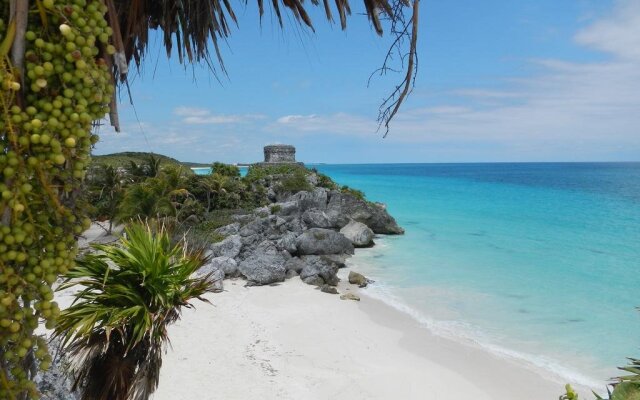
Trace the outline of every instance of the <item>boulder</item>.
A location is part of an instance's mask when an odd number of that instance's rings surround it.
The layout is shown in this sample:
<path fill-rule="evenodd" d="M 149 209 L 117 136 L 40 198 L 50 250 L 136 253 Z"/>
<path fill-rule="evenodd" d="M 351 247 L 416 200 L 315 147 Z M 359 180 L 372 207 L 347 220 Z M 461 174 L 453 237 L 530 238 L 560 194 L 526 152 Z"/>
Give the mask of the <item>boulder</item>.
<path fill-rule="evenodd" d="M 240 227 L 241 226 L 239 222 L 234 222 L 234 223 L 215 229 L 214 232 L 219 234 L 225 236 L 237 235 L 239 233 Z"/>
<path fill-rule="evenodd" d="M 313 228 L 332 228 L 334 225 L 325 212 L 317 209 L 311 209 L 305 211 L 302 216 L 302 220 L 308 227 Z"/>
<path fill-rule="evenodd" d="M 324 285 L 324 280 L 320 277 L 316 275 L 313 276 L 311 276 L 304 278 L 300 278 L 304 281 L 303 282 L 309 285 L 320 286 Z"/>
<path fill-rule="evenodd" d="M 255 219 L 255 216 L 251 214 L 234 214 L 233 216 L 232 214 L 232 219 L 242 225 L 246 224 Z"/>
<path fill-rule="evenodd" d="M 235 264 L 235 260 L 227 257 L 220 257 L 211 259 L 207 264 L 205 264 L 195 273 L 200 276 L 206 275 L 210 274 L 210 280 L 212 283 L 212 288 L 214 292 L 219 292 L 223 290 L 223 280 L 225 279 L 225 275 L 224 268 L 223 264 L 230 260 Z M 232 272 L 232 269 L 229 271 Z"/>
<path fill-rule="evenodd" d="M 224 285 L 223 281 L 225 277 L 225 273 L 220 269 L 214 270 L 211 276 L 211 288 L 213 292 L 221 292 L 224 290 L 223 285 Z"/>
<path fill-rule="evenodd" d="M 373 283 L 373 281 L 368 279 L 363 275 L 353 271 L 349 271 L 348 279 L 349 283 L 358 285 L 361 288 L 366 287 L 369 283 Z"/>
<path fill-rule="evenodd" d="M 331 285 L 324 284 L 324 285 L 320 287 L 321 292 L 332 294 L 339 294 L 337 290 L 334 286 L 329 286 Z"/>
<path fill-rule="evenodd" d="M 301 255 L 345 254 L 354 254 L 354 248 L 350 241 L 343 234 L 328 229 L 316 228 L 312 228 L 299 235 L 296 241 L 297 253 Z"/>
<path fill-rule="evenodd" d="M 266 206 L 264 206 L 262 207 L 257 208 L 253 211 L 254 215 L 255 215 L 259 217 L 266 217 L 270 215 L 271 213 L 270 208 Z"/>
<path fill-rule="evenodd" d="M 347 293 L 340 296 L 341 301 L 342 300 L 349 300 L 360 301 L 360 297 L 352 293 Z"/>
<path fill-rule="evenodd" d="M 326 209 L 327 205 L 328 196 L 327 189 L 323 188 L 316 188 L 312 191 L 301 191 L 289 197 L 289 201 L 297 201 L 300 211 L 304 211 L 312 208 L 322 210 Z"/>
<path fill-rule="evenodd" d="M 270 224 L 268 217 L 257 217 L 259 218 L 254 217 L 251 221 L 247 222 L 245 226 L 240 229 L 239 234 L 241 237 L 245 237 L 252 236 L 258 234 L 262 234 L 268 229 Z"/>
<path fill-rule="evenodd" d="M 287 220 L 286 229 L 289 231 L 294 232 L 298 234 L 301 234 L 306 228 L 300 216 L 297 216 L 293 217 L 289 217 Z"/>
<path fill-rule="evenodd" d="M 270 215 L 263 217 L 256 217 L 239 230 L 239 235 L 242 237 L 246 237 L 256 235 L 260 235 L 272 239 L 278 238 L 287 231 L 286 220 L 276 215 Z"/>
<path fill-rule="evenodd" d="M 308 284 L 307 278 L 313 278 L 313 284 L 327 284 L 333 286 L 337 285 L 339 281 L 337 274 L 340 265 L 329 258 L 322 256 L 304 256 L 300 259 L 303 261 L 304 265 L 300 273 L 300 278 Z M 316 278 L 320 278 L 321 282 Z"/>
<path fill-rule="evenodd" d="M 257 285 L 264 285 L 272 283 L 284 281 L 286 272 L 285 266 L 286 258 L 276 247 L 271 241 L 263 241 L 257 246 L 251 254 L 239 263 L 238 268 L 241 274 L 250 282 Z"/>
<path fill-rule="evenodd" d="M 281 250 L 285 250 L 291 254 L 294 254 L 297 250 L 296 244 L 297 234 L 293 232 L 287 232 L 276 242 L 276 246 Z"/>
<path fill-rule="evenodd" d="M 232 235 L 217 243 L 212 244 L 210 247 L 212 257 L 228 257 L 235 258 L 240 252 L 242 248 L 243 244 L 239 235 Z"/>
<path fill-rule="evenodd" d="M 225 278 L 238 277 L 238 266 L 236 261 L 234 258 L 221 256 L 223 257 L 217 257 L 210 260 L 209 264 L 214 268 L 222 270 Z"/>
<path fill-rule="evenodd" d="M 335 191 L 331 191 L 329 195 L 329 200 L 327 206 L 327 215 L 332 219 L 341 227 L 347 224 L 350 219 L 363 223 L 373 230 L 374 233 L 383 234 L 403 234 L 404 230 L 399 226 L 393 217 L 388 214 L 384 205 L 377 203 L 368 202 L 351 194 Z"/>
<path fill-rule="evenodd" d="M 374 236 L 374 232 L 369 227 L 362 223 L 352 220 L 339 231 L 346 237 L 350 240 L 354 247 L 370 247 L 374 244 L 373 240 Z"/>
<path fill-rule="evenodd" d="M 351 256 L 350 255 L 338 254 L 335 254 L 331 255 L 324 255 L 322 256 L 323 258 L 328 260 L 335 264 L 339 268 L 346 268 L 346 263 L 345 265 L 346 259 Z"/>
<path fill-rule="evenodd" d="M 297 275 L 301 272 L 305 265 L 304 261 L 302 259 L 295 257 L 288 259 L 285 263 L 285 269 L 288 271 L 292 270 L 296 272 Z"/>
<path fill-rule="evenodd" d="M 284 217 L 289 216 L 296 215 L 300 213 L 299 205 L 297 201 L 289 201 L 287 202 L 275 203 L 271 205 L 271 209 L 276 211 L 273 213 Z"/>
<path fill-rule="evenodd" d="M 290 269 L 292 270 L 287 270 L 286 274 L 285 275 L 285 279 L 290 279 L 298 276 L 299 275 L 297 271 Z"/>

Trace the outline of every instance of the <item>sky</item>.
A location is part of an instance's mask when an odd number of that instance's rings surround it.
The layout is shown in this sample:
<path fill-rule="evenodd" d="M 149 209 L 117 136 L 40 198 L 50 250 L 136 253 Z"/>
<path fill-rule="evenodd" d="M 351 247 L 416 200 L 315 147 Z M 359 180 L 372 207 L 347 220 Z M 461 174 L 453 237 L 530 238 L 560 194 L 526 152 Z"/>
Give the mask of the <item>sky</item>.
<path fill-rule="evenodd" d="M 383 139 L 376 122 L 380 102 L 403 77 L 396 75 L 368 78 L 381 64 L 390 43 L 390 36 L 378 37 L 362 13 L 364 5 L 355 0 L 346 32 L 325 20 L 322 9 L 312 11 L 315 32 L 300 26 L 289 16 L 285 17 L 285 28 L 281 29 L 268 9 L 260 24 L 256 5 L 237 2 L 238 25 L 221 49 L 227 73 L 214 77 L 205 65 L 181 66 L 176 57 L 167 59 L 160 41 L 154 39 L 142 70 L 130 74 L 132 106 L 125 90 L 120 93 L 119 104 L 122 132 L 116 133 L 108 126 L 102 126 L 95 155 L 123 151 L 152 151 L 190 162 L 260 162 L 264 145 L 276 143 L 294 144 L 299 161 L 325 163 L 589 161 L 640 161 L 640 0 L 455 0 L 422 0 L 420 9 L 419 66 L 415 89 L 393 122 L 388 136 Z"/>

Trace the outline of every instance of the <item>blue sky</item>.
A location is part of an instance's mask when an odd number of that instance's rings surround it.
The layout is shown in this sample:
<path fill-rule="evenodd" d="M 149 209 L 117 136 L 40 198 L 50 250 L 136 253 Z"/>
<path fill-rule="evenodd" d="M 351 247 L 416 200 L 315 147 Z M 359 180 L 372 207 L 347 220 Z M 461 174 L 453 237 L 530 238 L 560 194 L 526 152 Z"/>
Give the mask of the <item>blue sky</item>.
<path fill-rule="evenodd" d="M 217 81 L 203 65 L 182 67 L 175 57 L 167 62 L 159 43 L 153 44 L 143 69 L 129 77 L 135 110 L 123 93 L 120 105 L 122 133 L 115 133 L 103 126 L 95 154 L 123 151 L 154 151 L 186 161 L 252 162 L 262 159 L 262 146 L 272 143 L 294 143 L 301 161 L 335 163 L 409 162 L 568 161 L 640 160 L 640 0 L 522 0 L 516 1 L 422 0 L 419 45 L 419 72 L 415 90 L 398 115 L 386 140 L 376 129 L 377 106 L 400 76 L 375 79 L 367 88 L 368 75 L 380 65 L 389 44 L 389 37 L 378 37 L 370 27 L 359 2 L 352 2 L 353 15 L 346 31 L 326 22 L 320 9 L 311 14 L 317 31 L 313 33 L 286 17 L 284 31 L 279 28 L 268 9 L 260 26 L 256 6 L 238 1 L 239 24 L 222 50 L 228 74 Z"/>

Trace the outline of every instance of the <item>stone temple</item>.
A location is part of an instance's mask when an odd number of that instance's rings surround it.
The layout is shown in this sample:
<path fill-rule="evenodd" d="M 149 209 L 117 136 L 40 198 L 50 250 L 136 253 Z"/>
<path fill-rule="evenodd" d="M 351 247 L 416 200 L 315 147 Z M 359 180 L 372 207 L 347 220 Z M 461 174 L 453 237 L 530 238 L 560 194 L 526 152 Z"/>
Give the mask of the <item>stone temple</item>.
<path fill-rule="evenodd" d="M 264 147 L 264 164 L 280 164 L 297 163 L 295 157 L 295 147 L 291 145 L 284 145 L 279 144 L 275 145 L 268 145 Z"/>

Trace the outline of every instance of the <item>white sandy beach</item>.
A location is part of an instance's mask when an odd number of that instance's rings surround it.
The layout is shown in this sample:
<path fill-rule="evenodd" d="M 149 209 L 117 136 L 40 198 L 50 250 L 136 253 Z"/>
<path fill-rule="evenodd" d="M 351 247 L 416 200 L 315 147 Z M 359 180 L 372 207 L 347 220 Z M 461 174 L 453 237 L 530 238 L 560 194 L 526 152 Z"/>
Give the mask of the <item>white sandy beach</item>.
<path fill-rule="evenodd" d="M 366 294 L 366 290 L 347 283 L 348 270 L 342 269 L 339 274 L 342 280 L 338 287 L 340 293 L 354 292 L 363 299 L 359 302 L 342 299 L 337 295 L 323 293 L 295 278 L 272 287 L 266 286 L 245 287 L 245 280 L 224 280 L 225 292 L 206 295 L 211 304 L 195 301 L 196 309 L 186 309 L 178 322 L 169 328 L 171 346 L 163 358 L 160 383 L 152 400 L 285 399 L 418 399 L 531 400 L 556 399 L 564 390 L 564 383 L 526 367 L 518 362 L 499 357 L 479 348 L 434 335 L 409 316 Z M 103 229 L 95 228 L 84 233 L 87 242 L 108 240 Z M 62 309 L 71 303 L 72 295 L 69 291 L 56 294 Z"/>
<path fill-rule="evenodd" d="M 545 378 L 511 361 L 497 358 L 486 352 L 432 335 L 409 317 L 362 293 L 362 302 L 340 300 L 339 296 L 323 293 L 294 278 L 276 287 L 245 287 L 242 280 L 225 280 L 225 292 L 207 296 L 213 305 L 198 303 L 197 308 L 185 311 L 181 320 L 169 330 L 172 346 L 164 358 L 159 386 L 153 400 L 204 399 L 460 399 L 556 399 L 563 391 L 563 385 Z M 357 287 L 342 283 L 339 292 L 358 291 Z"/>

